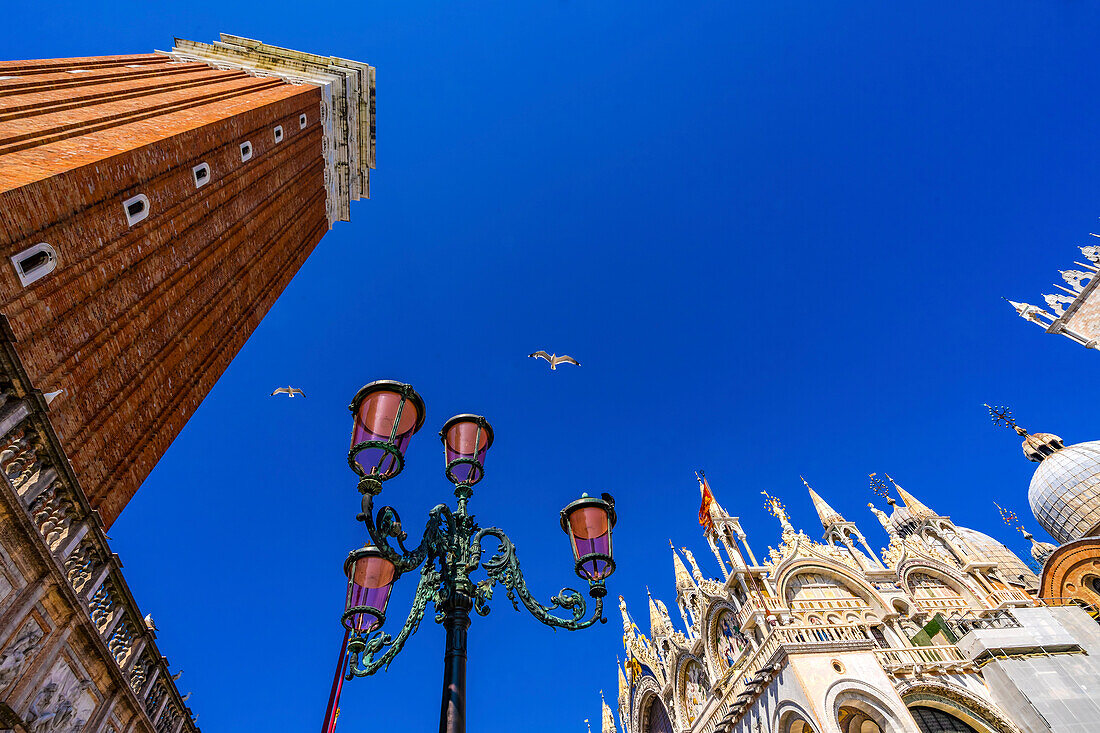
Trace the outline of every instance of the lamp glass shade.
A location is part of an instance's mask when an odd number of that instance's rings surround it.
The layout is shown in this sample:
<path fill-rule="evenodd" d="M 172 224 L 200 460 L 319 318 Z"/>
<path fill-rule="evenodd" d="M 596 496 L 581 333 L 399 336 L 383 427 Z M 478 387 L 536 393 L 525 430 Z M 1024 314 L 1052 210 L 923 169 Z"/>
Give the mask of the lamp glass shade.
<path fill-rule="evenodd" d="M 614 565 L 607 561 L 612 556 L 611 533 L 612 526 L 606 505 L 594 504 L 577 507 L 570 512 L 567 519 L 569 533 L 578 574 L 589 580 L 601 580 L 609 576 L 614 569 Z"/>
<path fill-rule="evenodd" d="M 493 432 L 487 421 L 483 417 L 472 415 L 460 415 L 448 420 L 440 434 L 445 448 L 445 459 L 449 479 L 456 483 L 475 484 L 484 476 L 484 462 L 487 451 L 493 440 Z"/>
<path fill-rule="evenodd" d="M 403 457 L 412 436 L 423 422 L 423 409 L 419 399 L 408 399 L 398 388 L 405 386 L 395 383 L 396 389 L 384 386 L 368 391 L 359 403 L 356 411 L 352 439 L 352 446 L 368 442 L 388 444 Z M 353 458 L 366 475 L 374 474 L 384 478 L 389 478 L 399 473 L 401 466 L 396 456 L 379 445 L 372 445 L 358 451 Z"/>
<path fill-rule="evenodd" d="M 350 631 L 363 635 L 367 634 L 379 627 L 384 620 L 384 616 L 395 575 L 395 566 L 374 548 L 366 548 L 353 555 L 345 565 L 345 569 L 348 576 L 348 585 L 343 623 Z"/>

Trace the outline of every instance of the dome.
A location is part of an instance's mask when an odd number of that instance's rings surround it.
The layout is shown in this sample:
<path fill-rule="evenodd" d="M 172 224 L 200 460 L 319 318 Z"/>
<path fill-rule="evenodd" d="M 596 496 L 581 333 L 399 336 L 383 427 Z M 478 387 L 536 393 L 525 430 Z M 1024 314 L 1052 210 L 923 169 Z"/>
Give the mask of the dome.
<path fill-rule="evenodd" d="M 1100 441 L 1091 441 L 1058 449 L 1043 458 L 1032 478 L 1028 496 L 1032 510 L 1042 527 L 1061 544 L 1091 535 L 1100 523 Z M 1047 434 L 1032 435 L 1042 441 Z M 1048 439 L 1046 445 L 1055 444 Z"/>
<path fill-rule="evenodd" d="M 920 519 L 914 516 L 908 507 L 896 504 L 892 499 L 887 499 L 888 503 L 894 508 L 889 518 L 890 523 L 899 536 L 905 537 L 914 533 L 921 523 Z"/>
<path fill-rule="evenodd" d="M 1034 587 L 1038 585 L 1038 579 L 1034 571 L 1018 556 L 1010 550 L 1007 546 L 995 539 L 978 531 L 964 527 L 958 527 L 959 534 L 974 549 L 981 553 L 989 560 L 997 563 L 998 569 L 1005 580 L 1014 584 L 1019 582 L 1028 587 Z"/>

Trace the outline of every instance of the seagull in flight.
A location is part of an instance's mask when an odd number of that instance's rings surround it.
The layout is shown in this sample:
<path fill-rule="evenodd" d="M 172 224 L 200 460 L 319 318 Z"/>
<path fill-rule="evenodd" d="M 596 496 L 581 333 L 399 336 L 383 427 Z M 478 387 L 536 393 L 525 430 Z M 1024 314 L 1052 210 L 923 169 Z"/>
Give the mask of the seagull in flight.
<path fill-rule="evenodd" d="M 280 394 L 287 394 L 291 399 L 296 395 L 300 395 L 304 398 L 306 397 L 305 393 L 301 389 L 288 386 L 289 387 L 281 387 L 274 390 L 270 395 L 273 396 Z"/>
<path fill-rule="evenodd" d="M 556 354 L 550 354 L 541 350 L 528 355 L 531 358 L 541 358 L 549 362 L 551 370 L 556 370 L 556 366 L 563 363 L 567 363 L 579 366 L 581 364 L 572 357 L 568 355 L 557 356 Z"/>

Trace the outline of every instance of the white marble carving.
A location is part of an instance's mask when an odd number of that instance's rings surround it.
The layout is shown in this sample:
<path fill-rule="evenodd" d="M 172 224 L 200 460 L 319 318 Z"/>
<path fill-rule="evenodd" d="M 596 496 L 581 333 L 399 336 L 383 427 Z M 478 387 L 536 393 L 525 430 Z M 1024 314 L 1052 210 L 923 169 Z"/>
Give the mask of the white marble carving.
<path fill-rule="evenodd" d="M 19 679 L 25 665 L 31 660 L 40 648 L 43 635 L 42 631 L 36 625 L 31 628 L 23 630 L 15 639 L 10 646 L 0 654 L 0 690 Z"/>

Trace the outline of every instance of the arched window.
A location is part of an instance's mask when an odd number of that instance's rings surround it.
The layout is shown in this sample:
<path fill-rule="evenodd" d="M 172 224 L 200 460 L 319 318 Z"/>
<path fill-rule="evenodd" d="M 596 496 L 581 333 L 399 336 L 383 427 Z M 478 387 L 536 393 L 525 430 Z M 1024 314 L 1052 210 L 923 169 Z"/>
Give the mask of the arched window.
<path fill-rule="evenodd" d="M 885 733 L 879 724 L 866 713 L 856 708 L 846 706 L 839 709 L 838 720 L 839 726 L 842 733 Z"/>
<path fill-rule="evenodd" d="M 865 606 L 866 602 L 840 580 L 818 573 L 802 573 L 791 579 L 787 594 L 787 598 L 793 610 L 823 609 L 836 607 L 849 608 L 856 606 Z"/>
<path fill-rule="evenodd" d="M 57 259 L 55 250 L 48 243 L 39 243 L 24 250 L 11 258 L 14 267 L 21 284 L 25 287 L 53 271 L 56 267 Z"/>
<path fill-rule="evenodd" d="M 246 141 L 240 145 L 241 162 L 247 162 L 253 155 L 253 149 L 250 141 Z"/>
<path fill-rule="evenodd" d="M 643 715 L 642 729 L 642 733 L 673 733 L 673 728 L 668 715 L 664 707 L 658 698 L 655 695 L 648 704 Z"/>
<path fill-rule="evenodd" d="M 150 207 L 148 198 L 144 194 L 139 194 L 122 201 L 128 224 L 132 226 L 148 217 Z"/>
<path fill-rule="evenodd" d="M 936 708 L 916 706 L 910 708 L 910 712 L 922 733 L 979 733 L 973 727 L 946 712 Z"/>
<path fill-rule="evenodd" d="M 956 600 L 962 600 L 959 592 L 949 584 L 939 578 L 923 573 L 913 573 L 908 580 L 909 585 L 915 599 L 919 600 L 932 601 L 945 599 Z"/>
<path fill-rule="evenodd" d="M 306 114 L 302 113 L 299 117 L 299 121 L 300 129 L 304 129 L 307 125 L 307 118 Z"/>
<path fill-rule="evenodd" d="M 202 163 L 192 168 L 193 178 L 196 188 L 200 188 L 201 187 L 210 181 L 210 166 L 206 163 Z"/>
<path fill-rule="evenodd" d="M 280 143 L 283 139 L 283 130 L 282 126 L 276 126 L 274 129 L 274 137 L 275 143 Z"/>

